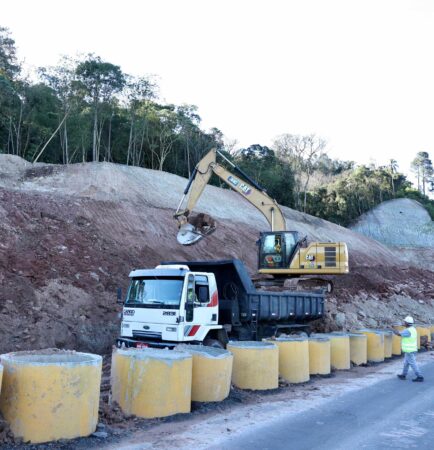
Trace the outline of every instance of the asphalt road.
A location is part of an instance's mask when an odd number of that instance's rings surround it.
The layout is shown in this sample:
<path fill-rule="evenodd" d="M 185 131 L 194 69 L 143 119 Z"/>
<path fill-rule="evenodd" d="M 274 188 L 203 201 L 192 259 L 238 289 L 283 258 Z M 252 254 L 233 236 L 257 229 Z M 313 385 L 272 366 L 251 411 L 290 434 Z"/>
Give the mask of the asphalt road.
<path fill-rule="evenodd" d="M 426 381 L 422 383 L 412 383 L 413 373 L 404 381 L 394 378 L 378 382 L 367 388 L 346 394 L 325 404 L 321 409 L 309 410 L 303 413 L 282 418 L 269 424 L 252 428 L 247 432 L 237 435 L 218 445 L 219 450 L 235 450 L 246 449 L 271 450 L 286 449 L 303 450 L 406 449 L 434 449 L 434 362 L 421 366 Z"/>

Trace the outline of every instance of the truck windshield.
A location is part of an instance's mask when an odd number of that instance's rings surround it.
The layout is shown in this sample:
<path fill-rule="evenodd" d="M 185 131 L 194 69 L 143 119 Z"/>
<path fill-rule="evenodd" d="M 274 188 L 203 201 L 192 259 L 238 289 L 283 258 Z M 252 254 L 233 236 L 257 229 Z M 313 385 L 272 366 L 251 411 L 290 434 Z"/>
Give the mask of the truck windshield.
<path fill-rule="evenodd" d="M 184 277 L 148 277 L 144 278 L 138 278 L 132 279 L 128 292 L 125 304 L 137 306 L 145 306 L 151 308 L 178 309 L 180 303 L 184 281 Z"/>

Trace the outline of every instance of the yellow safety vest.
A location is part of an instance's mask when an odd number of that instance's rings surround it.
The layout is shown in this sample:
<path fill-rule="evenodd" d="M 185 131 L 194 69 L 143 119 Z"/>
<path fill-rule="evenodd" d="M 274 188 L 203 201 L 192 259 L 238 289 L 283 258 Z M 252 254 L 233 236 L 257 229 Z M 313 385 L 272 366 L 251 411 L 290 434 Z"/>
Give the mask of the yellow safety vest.
<path fill-rule="evenodd" d="M 417 331 L 414 327 L 410 327 L 406 329 L 410 332 L 411 336 L 409 337 L 402 337 L 402 352 L 407 353 L 413 352 L 417 352 L 418 348 L 417 337 Z"/>

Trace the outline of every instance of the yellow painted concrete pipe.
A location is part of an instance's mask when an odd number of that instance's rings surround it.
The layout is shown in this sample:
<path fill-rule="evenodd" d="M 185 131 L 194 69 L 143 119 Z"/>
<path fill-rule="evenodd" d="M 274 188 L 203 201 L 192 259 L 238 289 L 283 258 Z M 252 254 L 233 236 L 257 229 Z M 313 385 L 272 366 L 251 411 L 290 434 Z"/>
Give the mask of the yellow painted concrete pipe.
<path fill-rule="evenodd" d="M 335 332 L 328 335 L 330 340 L 330 348 L 331 364 L 331 368 L 335 370 L 347 370 L 351 368 L 350 359 L 350 340 L 348 334 L 344 333 Z"/>
<path fill-rule="evenodd" d="M 291 383 L 301 383 L 309 381 L 310 377 L 309 372 L 309 345 L 307 337 L 297 336 L 292 336 L 288 337 L 280 337 L 272 340 L 270 339 L 266 341 L 274 343 L 278 346 L 279 352 L 279 374 L 282 378 Z"/>
<path fill-rule="evenodd" d="M 384 362 L 384 334 L 377 331 L 371 330 L 367 330 L 358 330 L 357 332 L 367 335 L 367 355 L 368 361 L 373 362 Z"/>
<path fill-rule="evenodd" d="M 401 340 L 401 336 L 396 336 L 398 335 L 393 334 L 392 341 L 392 353 L 394 356 L 398 356 L 401 355 L 402 351 Z"/>
<path fill-rule="evenodd" d="M 124 412 L 145 418 L 156 418 L 168 416 L 179 413 L 188 413 L 191 409 L 192 363 L 192 356 L 188 353 L 172 350 L 163 350 L 150 348 L 138 349 L 116 349 L 112 355 L 111 382 L 112 400 L 117 402 Z"/>
<path fill-rule="evenodd" d="M 230 390 L 233 361 L 233 356 L 229 351 L 222 349 L 199 345 L 178 345 L 175 350 L 180 351 L 184 351 L 192 355 L 192 385 L 191 400 L 199 402 L 216 402 L 221 401 L 228 397 Z"/>
<path fill-rule="evenodd" d="M 0 394 L 1 392 L 2 381 L 3 371 L 3 367 L 0 363 Z"/>
<path fill-rule="evenodd" d="M 383 334 L 384 338 L 384 358 L 390 358 L 392 357 L 393 339 L 393 332 L 389 330 L 375 330 Z"/>
<path fill-rule="evenodd" d="M 329 375 L 331 372 L 331 351 L 330 340 L 327 336 L 311 335 L 309 338 L 309 369 L 310 375 Z"/>
<path fill-rule="evenodd" d="M 237 387 L 242 389 L 263 390 L 274 389 L 278 387 L 279 353 L 277 346 L 270 342 L 244 341 L 230 341 L 226 348 L 234 355 L 232 378 L 232 383 Z"/>
<path fill-rule="evenodd" d="M 360 365 L 367 364 L 367 336 L 363 334 L 355 333 L 344 333 L 348 335 L 349 339 L 350 351 L 350 361 L 355 365 Z M 331 334 L 342 334 L 342 333 L 334 332 Z"/>
<path fill-rule="evenodd" d="M 422 325 L 418 325 L 416 328 L 421 337 L 426 335 L 428 342 L 431 342 L 431 336 L 430 327 L 428 326 Z"/>
<path fill-rule="evenodd" d="M 91 354 L 66 351 L 40 350 L 42 351 L 8 353 L 0 356 L 0 360 L 4 367 L 3 380 L 3 387 L 0 398 L 0 409 L 15 437 L 34 443 L 40 443 L 62 439 L 70 439 L 89 435 L 95 431 L 98 420 L 102 360 L 101 356 Z"/>

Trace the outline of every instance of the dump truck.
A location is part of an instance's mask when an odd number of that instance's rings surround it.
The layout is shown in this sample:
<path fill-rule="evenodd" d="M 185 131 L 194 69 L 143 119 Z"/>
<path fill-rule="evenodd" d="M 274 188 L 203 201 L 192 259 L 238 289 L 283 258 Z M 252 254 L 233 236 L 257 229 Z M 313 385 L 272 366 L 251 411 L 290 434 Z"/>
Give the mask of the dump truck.
<path fill-rule="evenodd" d="M 243 263 L 239 259 L 231 260 L 175 262 L 164 262 L 153 269 L 140 269 L 131 271 L 129 288 L 124 300 L 118 293 L 118 301 L 123 303 L 121 331 L 116 343 L 118 347 L 173 347 L 182 342 L 208 345 L 224 348 L 229 340 L 261 340 L 265 338 L 302 331 L 309 332 L 309 322 L 324 317 L 325 309 L 325 296 L 324 292 L 276 291 L 257 290 L 254 285 Z"/>

